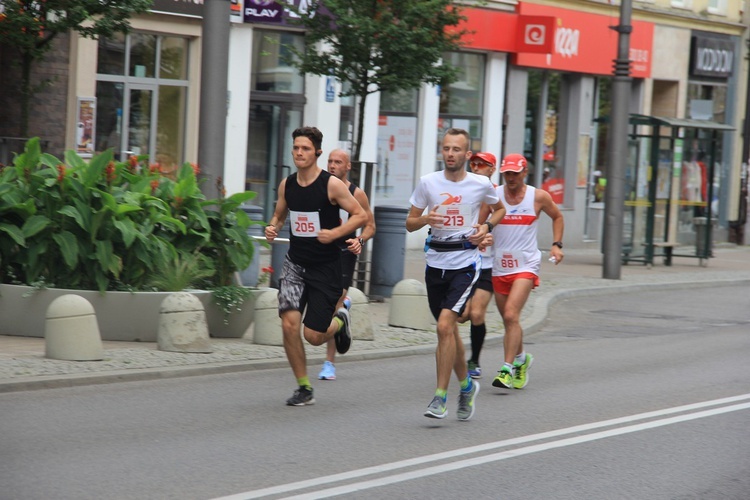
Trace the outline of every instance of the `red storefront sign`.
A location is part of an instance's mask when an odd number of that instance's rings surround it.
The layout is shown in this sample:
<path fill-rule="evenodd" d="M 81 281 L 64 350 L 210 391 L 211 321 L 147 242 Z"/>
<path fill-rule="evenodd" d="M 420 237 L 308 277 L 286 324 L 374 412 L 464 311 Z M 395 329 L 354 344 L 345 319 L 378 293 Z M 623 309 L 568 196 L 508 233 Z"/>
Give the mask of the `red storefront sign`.
<path fill-rule="evenodd" d="M 592 74 L 611 75 L 613 71 L 613 61 L 617 56 L 618 33 L 609 27 L 619 25 L 619 15 L 608 16 L 534 4 L 519 2 L 517 13 L 513 13 L 468 7 L 461 9 L 462 14 L 468 19 L 458 27 L 470 31 L 461 39 L 466 48 L 499 52 L 514 53 L 514 64 L 521 66 Z M 654 24 L 642 21 L 632 21 L 633 31 L 630 37 L 631 76 L 638 78 L 650 77 Z"/>
<path fill-rule="evenodd" d="M 510 52 L 549 53 L 552 49 L 554 29 L 556 20 L 553 16 L 543 15 L 524 16 L 514 13 L 466 7 L 460 11 L 467 19 L 458 26 L 458 30 L 468 30 L 467 34 L 462 37 L 462 41 L 467 48 L 500 52 Z"/>
<path fill-rule="evenodd" d="M 618 33 L 609 27 L 619 25 L 619 13 L 613 11 L 613 16 L 608 16 L 521 2 L 518 6 L 519 13 L 523 15 L 549 15 L 557 18 L 552 54 L 534 54 L 518 52 L 514 57 L 515 65 L 592 74 L 611 75 L 613 71 L 613 61 L 617 56 Z M 630 36 L 631 77 L 650 78 L 654 27 L 653 23 L 641 21 L 632 21 L 633 30 Z"/>

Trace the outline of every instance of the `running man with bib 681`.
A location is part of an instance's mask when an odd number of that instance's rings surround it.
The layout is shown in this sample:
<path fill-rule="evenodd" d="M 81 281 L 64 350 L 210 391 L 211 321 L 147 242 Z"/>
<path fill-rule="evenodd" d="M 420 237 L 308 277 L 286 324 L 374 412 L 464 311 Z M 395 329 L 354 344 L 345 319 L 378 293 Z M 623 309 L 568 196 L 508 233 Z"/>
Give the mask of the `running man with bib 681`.
<path fill-rule="evenodd" d="M 551 259 L 558 265 L 564 258 L 562 241 L 564 226 L 563 215 L 547 191 L 524 184 L 529 167 L 525 158 L 519 154 L 509 154 L 503 160 L 500 170 L 504 183 L 496 189 L 507 211 L 506 215 L 492 233 L 494 259 L 492 277 L 496 303 L 504 323 L 504 363 L 491 384 L 496 387 L 510 389 L 522 389 L 528 384 L 529 370 L 534 360 L 533 356 L 525 351 L 523 345 L 523 333 L 520 323 L 521 312 L 533 288 L 538 287 L 541 256 L 537 240 L 539 214 L 544 211 L 552 220 L 553 241 L 550 251 Z"/>

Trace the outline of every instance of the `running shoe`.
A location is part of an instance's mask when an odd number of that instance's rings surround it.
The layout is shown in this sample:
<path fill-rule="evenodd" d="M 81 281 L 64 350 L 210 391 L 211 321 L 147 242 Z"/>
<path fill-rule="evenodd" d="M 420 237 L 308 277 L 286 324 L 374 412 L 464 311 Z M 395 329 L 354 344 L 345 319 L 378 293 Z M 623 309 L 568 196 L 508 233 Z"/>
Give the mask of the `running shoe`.
<path fill-rule="evenodd" d="M 513 380 L 513 387 L 516 389 L 522 389 L 528 384 L 529 378 L 529 371 L 531 367 L 534 360 L 533 356 L 527 353 L 525 357 L 524 363 L 520 364 L 514 362 L 514 370 L 515 372 Z"/>
<path fill-rule="evenodd" d="M 468 375 L 473 379 L 481 379 L 482 374 L 480 365 L 479 364 L 472 361 L 468 361 L 467 365 L 468 369 Z"/>
<path fill-rule="evenodd" d="M 513 375 L 510 370 L 505 366 L 503 366 L 491 384 L 495 387 L 509 389 L 513 389 Z"/>
<path fill-rule="evenodd" d="M 480 385 L 478 381 L 473 381 L 471 390 L 466 392 L 462 391 L 459 394 L 457 416 L 458 420 L 466 421 L 472 418 L 475 410 L 475 399 L 480 389 Z"/>
<path fill-rule="evenodd" d="M 325 361 L 321 370 L 318 376 L 319 380 L 336 380 L 335 368 L 334 364 L 329 361 Z"/>
<path fill-rule="evenodd" d="M 424 416 L 431 418 L 442 419 L 446 417 L 447 413 L 446 402 L 442 397 L 435 395 L 433 399 L 424 413 Z"/>
<path fill-rule="evenodd" d="M 336 317 L 340 318 L 343 322 L 343 324 L 334 336 L 337 352 L 340 354 L 345 354 L 349 349 L 351 345 L 352 337 L 351 339 L 350 318 L 349 312 L 344 306 L 336 311 Z"/>
<path fill-rule="evenodd" d="M 289 406 L 298 406 L 311 405 L 315 403 L 315 399 L 313 397 L 313 390 L 310 386 L 310 388 L 300 386 L 294 393 L 291 398 L 287 399 L 286 404 Z"/>

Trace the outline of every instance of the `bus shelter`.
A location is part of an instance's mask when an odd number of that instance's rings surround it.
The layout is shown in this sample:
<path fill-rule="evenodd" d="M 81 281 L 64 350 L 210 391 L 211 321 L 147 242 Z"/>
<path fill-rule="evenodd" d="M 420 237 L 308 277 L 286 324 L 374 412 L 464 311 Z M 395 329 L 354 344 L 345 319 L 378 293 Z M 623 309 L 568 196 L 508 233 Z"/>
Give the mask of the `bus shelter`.
<path fill-rule="evenodd" d="M 698 257 L 700 265 L 706 265 L 712 254 L 712 231 L 718 204 L 715 200 L 720 190 L 716 174 L 722 155 L 723 132 L 734 130 L 731 126 L 711 121 L 661 117 L 632 114 L 629 120 L 630 126 L 627 163 L 625 175 L 625 197 L 622 258 L 623 263 L 640 262 L 650 266 L 657 257 L 663 257 L 665 265 L 671 265 L 672 257 Z"/>

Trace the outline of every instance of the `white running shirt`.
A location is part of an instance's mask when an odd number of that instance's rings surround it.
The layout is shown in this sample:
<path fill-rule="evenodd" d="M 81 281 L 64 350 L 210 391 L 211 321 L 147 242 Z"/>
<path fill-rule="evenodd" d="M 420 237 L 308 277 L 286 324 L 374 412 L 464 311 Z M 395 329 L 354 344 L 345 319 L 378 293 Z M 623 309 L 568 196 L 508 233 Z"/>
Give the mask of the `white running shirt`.
<path fill-rule="evenodd" d="M 468 237 L 476 232 L 472 225 L 478 224 L 479 209 L 482 202 L 492 205 L 498 202 L 498 194 L 489 178 L 468 172 L 465 178 L 458 182 L 451 181 L 445 178 L 444 171 L 438 171 L 422 176 L 410 199 L 410 204 L 417 208 L 432 210 L 437 205 L 438 211 L 444 215 L 444 224 L 442 228 L 432 227 L 432 241 L 446 243 L 468 241 Z M 431 248 L 426 251 L 426 262 L 428 266 L 441 269 L 459 269 L 475 264 L 479 269 L 479 251 L 475 249 L 439 252 Z"/>
<path fill-rule="evenodd" d="M 516 205 L 510 205 L 506 200 L 503 185 L 497 188 L 498 194 L 506 209 L 506 215 L 493 230 L 493 244 L 494 258 L 492 276 L 503 276 L 525 272 L 529 272 L 538 276 L 541 262 L 541 252 L 538 248 L 537 236 L 538 226 L 538 215 L 534 210 L 535 188 L 527 185 L 525 195 L 522 201 Z"/>

